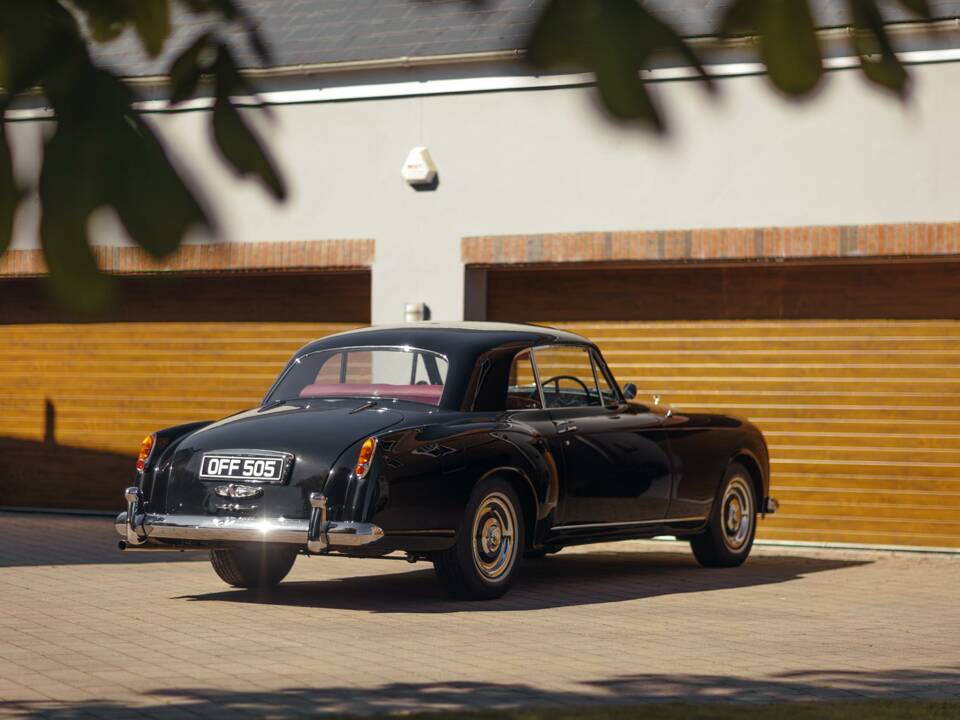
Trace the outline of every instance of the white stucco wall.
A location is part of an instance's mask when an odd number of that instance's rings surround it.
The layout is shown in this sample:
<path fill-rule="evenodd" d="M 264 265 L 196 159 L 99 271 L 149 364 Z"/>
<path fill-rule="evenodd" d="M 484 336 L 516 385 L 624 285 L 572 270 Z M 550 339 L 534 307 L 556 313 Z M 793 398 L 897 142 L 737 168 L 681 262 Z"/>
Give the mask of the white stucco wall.
<path fill-rule="evenodd" d="M 373 279 L 373 320 L 377 323 L 402 321 L 404 302 L 426 301 L 436 320 L 460 319 L 463 311 L 463 270 L 460 260 L 460 237 L 473 235 L 581 231 L 960 220 L 960 144 L 956 127 L 960 106 L 960 62 L 913 67 L 914 91 L 909 105 L 867 85 L 855 71 L 835 71 L 814 103 L 796 104 L 780 99 L 760 76 L 720 80 L 721 98 L 712 101 L 695 82 L 661 83 L 655 88 L 675 131 L 667 140 L 607 122 L 597 110 L 590 87 L 277 106 L 269 139 L 290 184 L 292 196 L 285 205 L 275 205 L 252 182 L 236 182 L 215 157 L 207 141 L 205 118 L 201 112 L 154 116 L 214 200 L 226 239 L 232 242 L 371 237 L 377 242 Z M 440 184 L 435 192 L 415 192 L 401 181 L 399 170 L 410 147 L 428 145 L 440 172 Z M 20 164 L 26 173 L 35 150 L 37 122 L 14 127 Z M 35 245 L 34 218 L 27 212 L 18 227 L 17 247 Z M 97 242 L 109 244 L 126 242 L 113 224 L 97 224 Z"/>

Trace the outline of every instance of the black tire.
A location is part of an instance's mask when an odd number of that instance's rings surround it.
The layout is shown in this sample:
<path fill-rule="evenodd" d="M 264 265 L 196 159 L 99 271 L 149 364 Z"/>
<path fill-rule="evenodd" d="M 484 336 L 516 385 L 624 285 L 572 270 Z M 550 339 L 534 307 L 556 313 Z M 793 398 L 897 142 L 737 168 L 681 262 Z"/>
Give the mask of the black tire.
<path fill-rule="evenodd" d="M 300 548 L 294 545 L 271 545 L 265 544 L 259 547 L 216 550 L 210 552 L 211 563 L 218 576 L 229 585 L 241 588 L 269 588 L 277 585 L 287 576 L 296 559 Z"/>
<path fill-rule="evenodd" d="M 523 510 L 516 492 L 508 482 L 496 477 L 482 482 L 475 488 L 467 504 L 454 546 L 433 556 L 433 562 L 437 577 L 452 596 L 461 599 L 486 600 L 501 597 L 509 588 L 516 578 L 525 543 Z"/>
<path fill-rule="evenodd" d="M 738 463 L 731 463 L 727 469 L 705 531 L 699 535 L 692 537 L 690 541 L 694 556 L 702 566 L 714 568 L 740 566 L 750 554 L 755 535 L 758 503 L 754 482 L 748 470 Z"/>

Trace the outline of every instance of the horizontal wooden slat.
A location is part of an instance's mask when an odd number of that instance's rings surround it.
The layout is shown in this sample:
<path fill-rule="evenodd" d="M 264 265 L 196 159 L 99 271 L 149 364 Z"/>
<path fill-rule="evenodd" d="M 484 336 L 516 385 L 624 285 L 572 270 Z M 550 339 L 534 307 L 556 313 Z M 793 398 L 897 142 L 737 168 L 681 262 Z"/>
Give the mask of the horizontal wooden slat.
<path fill-rule="evenodd" d="M 960 547 L 960 321 L 816 320 L 744 321 L 599 322 L 553 323 L 592 338 L 599 344 L 617 378 L 638 385 L 638 401 L 656 394 L 676 412 L 720 412 L 751 419 L 764 431 L 771 451 L 772 494 L 781 498 L 781 512 L 762 521 L 759 536 L 771 539 Z"/>
<path fill-rule="evenodd" d="M 102 509 L 116 506 L 122 489 L 132 478 L 134 457 L 144 435 L 157 429 L 195 420 L 217 419 L 258 403 L 294 351 L 313 339 L 355 327 L 347 323 L 304 323 L 260 322 L 252 323 L 173 322 L 142 325 L 127 323 L 0 325 L 0 448 L 5 462 L 0 469 L 0 505 L 14 504 Z"/>

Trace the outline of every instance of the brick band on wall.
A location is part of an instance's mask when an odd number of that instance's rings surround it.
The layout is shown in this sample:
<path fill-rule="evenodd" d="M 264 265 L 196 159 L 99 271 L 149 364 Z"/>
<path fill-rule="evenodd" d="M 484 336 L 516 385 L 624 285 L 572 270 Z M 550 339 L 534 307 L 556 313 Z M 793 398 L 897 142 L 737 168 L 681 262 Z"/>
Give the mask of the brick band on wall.
<path fill-rule="evenodd" d="M 493 265 L 592 262 L 633 262 L 842 258 L 861 258 L 960 255 L 960 222 L 845 226 L 823 226 L 644 231 L 593 232 L 467 237 L 462 239 L 462 261 L 468 265 Z"/>
<path fill-rule="evenodd" d="M 364 268 L 371 266 L 374 258 L 375 241 L 371 239 L 338 239 L 328 240 L 240 243 L 217 243 L 184 245 L 167 259 L 156 261 L 139 248 L 98 246 L 92 248 L 99 266 L 104 272 L 120 274 L 262 270 L 273 271 L 290 271 L 316 269 L 341 269 Z M 0 257 L 0 276 L 31 276 L 46 274 L 46 267 L 41 250 L 11 250 Z"/>

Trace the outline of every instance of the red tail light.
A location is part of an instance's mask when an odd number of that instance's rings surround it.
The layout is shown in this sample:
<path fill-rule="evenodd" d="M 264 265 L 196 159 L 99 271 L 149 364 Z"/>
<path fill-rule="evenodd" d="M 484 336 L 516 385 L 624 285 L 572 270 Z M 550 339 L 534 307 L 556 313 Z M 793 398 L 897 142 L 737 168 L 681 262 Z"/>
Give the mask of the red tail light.
<path fill-rule="evenodd" d="M 136 465 L 137 470 L 142 472 L 145 468 L 145 464 L 155 444 L 155 436 L 151 434 L 144 438 L 141 444 Z"/>
<path fill-rule="evenodd" d="M 354 471 L 357 478 L 364 478 L 369 470 L 370 465 L 376 448 L 377 441 L 375 437 L 369 437 L 364 442 L 359 452 L 358 457 Z"/>

